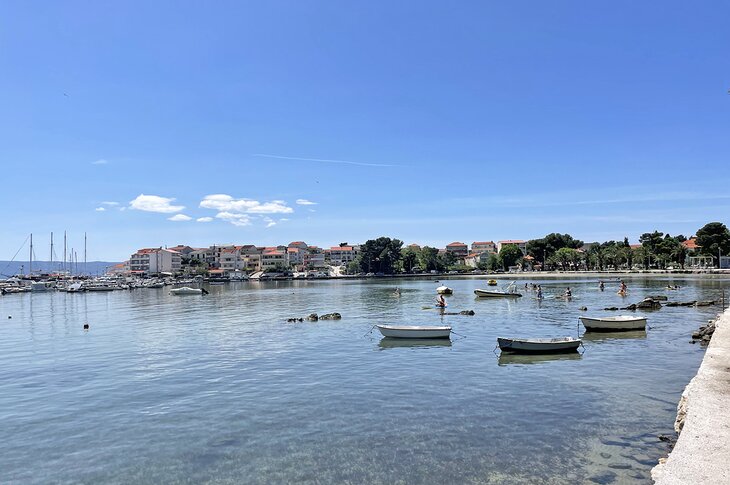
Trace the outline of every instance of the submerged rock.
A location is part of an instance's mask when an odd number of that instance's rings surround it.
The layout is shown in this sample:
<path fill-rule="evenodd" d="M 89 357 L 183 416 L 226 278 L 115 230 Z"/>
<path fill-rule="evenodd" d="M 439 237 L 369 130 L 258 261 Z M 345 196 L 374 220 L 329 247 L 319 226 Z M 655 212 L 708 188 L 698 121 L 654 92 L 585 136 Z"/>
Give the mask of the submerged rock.
<path fill-rule="evenodd" d="M 466 315 L 471 316 L 475 315 L 475 312 L 472 310 L 466 310 L 464 311 L 460 311 L 459 314 L 462 315 Z"/>
<path fill-rule="evenodd" d="M 308 321 L 318 321 L 319 319 L 318 315 L 315 313 L 311 313 L 307 318 Z"/>
<path fill-rule="evenodd" d="M 338 320 L 342 318 L 340 313 L 334 312 L 335 313 L 331 313 L 325 314 L 319 317 L 320 320 Z"/>

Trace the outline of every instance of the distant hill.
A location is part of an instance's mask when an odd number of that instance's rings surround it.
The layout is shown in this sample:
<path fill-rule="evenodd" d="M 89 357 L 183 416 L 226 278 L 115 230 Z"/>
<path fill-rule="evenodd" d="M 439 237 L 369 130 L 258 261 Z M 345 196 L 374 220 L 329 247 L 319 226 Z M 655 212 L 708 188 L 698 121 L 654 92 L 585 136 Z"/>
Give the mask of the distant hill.
<path fill-rule="evenodd" d="M 103 274 L 109 266 L 117 264 L 117 262 L 89 261 L 85 266 L 83 262 L 78 263 L 78 269 L 74 264 L 74 273 L 97 275 Z M 28 261 L 4 261 L 0 260 L 0 278 L 6 278 L 14 275 L 28 272 Z M 55 261 L 53 263 L 46 261 L 33 261 L 33 273 L 36 274 L 38 272 L 44 273 L 60 271 L 63 264 Z"/>

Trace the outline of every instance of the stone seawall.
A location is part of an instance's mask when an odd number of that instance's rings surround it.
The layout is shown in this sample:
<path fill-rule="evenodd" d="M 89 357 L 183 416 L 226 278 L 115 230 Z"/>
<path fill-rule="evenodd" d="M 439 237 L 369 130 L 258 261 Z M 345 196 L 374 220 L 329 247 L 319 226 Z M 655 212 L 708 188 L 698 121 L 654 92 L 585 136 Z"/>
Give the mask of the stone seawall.
<path fill-rule="evenodd" d="M 716 328 L 697 374 L 685 389 L 680 400 L 675 428 L 680 433 L 677 443 L 666 461 L 656 466 L 652 471 L 652 477 L 658 485 L 693 484 L 730 484 L 730 308 L 719 317 L 716 323 Z"/>

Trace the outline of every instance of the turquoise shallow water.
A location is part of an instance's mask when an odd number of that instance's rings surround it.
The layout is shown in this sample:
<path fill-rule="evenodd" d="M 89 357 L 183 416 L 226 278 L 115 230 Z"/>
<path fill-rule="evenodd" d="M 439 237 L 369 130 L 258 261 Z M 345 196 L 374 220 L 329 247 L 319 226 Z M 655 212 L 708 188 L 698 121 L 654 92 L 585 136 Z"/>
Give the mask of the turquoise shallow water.
<path fill-rule="evenodd" d="M 437 282 L 426 280 L 333 281 L 241 283 L 210 287 L 210 296 L 170 297 L 169 288 L 83 294 L 50 293 L 5 295 L 0 304 L 0 483 L 595 483 L 650 482 L 649 470 L 668 449 L 656 436 L 671 433 L 679 396 L 704 356 L 700 346 L 688 344 L 690 332 L 720 311 L 720 307 L 666 308 L 648 313 L 650 331 L 617 336 L 606 334 L 585 337 L 585 354 L 549 358 L 506 356 L 493 352 L 497 336 L 543 337 L 576 335 L 581 305 L 590 308 L 586 314 L 609 314 L 600 309 L 635 302 L 650 294 L 664 294 L 675 300 L 718 299 L 727 280 L 629 278 L 630 296 L 621 300 L 611 282 L 601 294 L 594 279 L 542 280 L 547 298 L 540 303 L 529 294 L 519 300 L 475 300 L 471 291 L 485 283 L 470 279 L 440 280 L 455 289 L 447 311 L 474 309 L 476 316 L 441 316 L 432 306 Z M 450 324 L 458 334 L 451 343 L 415 344 L 382 341 L 377 331 L 368 334 L 374 323 Z M 287 317 L 335 311 L 343 314 L 341 321 L 285 323 Z M 576 298 L 569 302 L 553 298 L 569 284 Z M 680 291 L 664 291 L 667 282 L 683 285 Z M 396 284 L 404 290 L 399 298 L 391 293 Z"/>

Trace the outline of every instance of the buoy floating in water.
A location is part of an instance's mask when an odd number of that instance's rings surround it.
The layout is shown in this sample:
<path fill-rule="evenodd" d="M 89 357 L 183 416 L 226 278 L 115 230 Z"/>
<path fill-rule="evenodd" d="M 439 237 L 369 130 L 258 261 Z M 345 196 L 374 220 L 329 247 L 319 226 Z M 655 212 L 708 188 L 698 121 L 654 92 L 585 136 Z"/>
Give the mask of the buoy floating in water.
<path fill-rule="evenodd" d="M 86 330 L 90 329 L 89 328 L 89 324 L 87 323 L 86 323 L 83 325 L 83 329 Z"/>
<path fill-rule="evenodd" d="M 8 315 L 7 319 L 8 317 L 8 319 L 12 319 L 12 315 Z"/>

